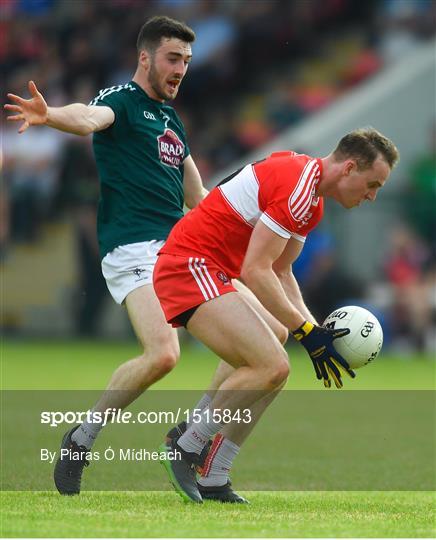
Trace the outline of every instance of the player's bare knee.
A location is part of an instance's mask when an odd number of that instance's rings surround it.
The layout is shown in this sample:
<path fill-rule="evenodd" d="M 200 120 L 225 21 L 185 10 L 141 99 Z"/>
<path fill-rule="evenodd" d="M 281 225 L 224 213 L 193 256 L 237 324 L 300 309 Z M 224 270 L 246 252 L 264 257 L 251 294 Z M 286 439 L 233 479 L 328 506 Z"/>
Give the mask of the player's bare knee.
<path fill-rule="evenodd" d="M 151 366 L 156 378 L 160 378 L 164 376 L 172 370 L 175 366 L 179 358 L 179 352 L 171 348 L 163 348 L 155 351 L 145 351 L 141 358 L 144 366 Z"/>
<path fill-rule="evenodd" d="M 170 372 L 174 368 L 177 363 L 179 356 L 177 352 L 173 350 L 170 349 L 166 350 L 161 351 L 153 357 L 153 362 L 155 367 L 159 372 L 162 376 Z"/>
<path fill-rule="evenodd" d="M 173 352 L 168 352 L 166 353 L 161 355 L 160 359 L 159 360 L 159 365 L 161 369 L 161 372 L 165 374 L 169 373 L 175 367 L 177 363 L 179 358 L 178 354 L 176 354 Z"/>
<path fill-rule="evenodd" d="M 279 387 L 285 383 L 289 375 L 290 369 L 287 359 L 282 358 L 273 363 L 268 369 L 267 378 L 268 387 L 274 389 Z"/>

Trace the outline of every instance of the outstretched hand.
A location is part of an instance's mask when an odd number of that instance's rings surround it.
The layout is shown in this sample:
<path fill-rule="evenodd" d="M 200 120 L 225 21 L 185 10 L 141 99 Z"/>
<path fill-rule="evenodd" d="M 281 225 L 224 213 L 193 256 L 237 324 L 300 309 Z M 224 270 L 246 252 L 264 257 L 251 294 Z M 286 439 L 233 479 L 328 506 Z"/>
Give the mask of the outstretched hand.
<path fill-rule="evenodd" d="M 33 81 L 29 81 L 28 86 L 31 98 L 26 100 L 14 94 L 9 93 L 7 96 L 14 104 L 9 103 L 4 105 L 5 109 L 17 114 L 7 116 L 7 121 L 23 121 L 23 124 L 19 128 L 18 133 L 22 133 L 33 125 L 42 125 L 46 123 L 47 119 L 48 109 L 47 104 Z"/>

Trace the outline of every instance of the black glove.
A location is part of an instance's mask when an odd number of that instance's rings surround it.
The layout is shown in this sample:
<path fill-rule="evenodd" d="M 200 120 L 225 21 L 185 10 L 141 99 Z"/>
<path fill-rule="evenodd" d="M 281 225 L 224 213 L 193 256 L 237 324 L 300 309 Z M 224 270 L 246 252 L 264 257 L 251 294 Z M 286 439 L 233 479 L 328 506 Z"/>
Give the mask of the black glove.
<path fill-rule="evenodd" d="M 355 374 L 350 368 L 349 364 L 336 350 L 333 344 L 333 341 L 350 333 L 350 329 L 330 329 L 318 326 L 306 321 L 299 328 L 292 332 L 293 336 L 304 346 L 312 360 L 314 367 L 317 379 L 323 379 L 325 387 L 330 388 L 331 384 L 330 375 L 334 381 L 337 388 L 341 388 L 343 386 L 340 369 L 344 370 L 350 377 L 354 378 Z"/>

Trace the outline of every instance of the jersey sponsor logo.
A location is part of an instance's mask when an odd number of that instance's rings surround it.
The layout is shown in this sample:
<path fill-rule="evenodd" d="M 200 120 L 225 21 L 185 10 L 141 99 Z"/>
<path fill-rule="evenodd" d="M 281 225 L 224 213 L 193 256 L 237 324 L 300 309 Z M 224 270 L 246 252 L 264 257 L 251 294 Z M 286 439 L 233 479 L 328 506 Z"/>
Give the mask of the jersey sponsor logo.
<path fill-rule="evenodd" d="M 151 120 L 156 120 L 156 118 L 153 113 L 152 113 L 148 111 L 144 111 L 143 113 L 145 118 Z"/>
<path fill-rule="evenodd" d="M 157 137 L 159 156 L 161 162 L 166 165 L 175 168 L 179 167 L 184 158 L 185 146 L 174 131 L 168 128 L 167 128 L 162 135 Z"/>
<path fill-rule="evenodd" d="M 317 181 L 319 177 L 319 166 L 316 160 L 311 160 L 306 164 L 294 189 L 288 201 L 288 207 L 291 215 L 294 220 L 301 223 L 302 227 L 308 220 L 308 211 L 310 208 L 314 199 Z"/>

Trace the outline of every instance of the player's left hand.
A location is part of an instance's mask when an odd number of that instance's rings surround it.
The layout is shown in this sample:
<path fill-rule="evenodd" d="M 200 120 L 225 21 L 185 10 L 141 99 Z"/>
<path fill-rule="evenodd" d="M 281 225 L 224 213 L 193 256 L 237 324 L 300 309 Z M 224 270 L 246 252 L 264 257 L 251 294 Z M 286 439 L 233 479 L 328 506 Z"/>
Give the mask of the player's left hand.
<path fill-rule="evenodd" d="M 306 321 L 305 323 L 292 332 L 293 336 L 304 346 L 311 358 L 315 371 L 317 379 L 323 379 L 324 385 L 327 389 L 331 387 L 331 378 L 333 379 L 337 388 L 342 388 L 341 370 L 345 371 L 350 377 L 354 378 L 355 374 L 350 368 L 349 364 L 336 350 L 334 346 L 333 341 L 350 333 L 350 329 L 330 329 L 318 326 Z"/>

